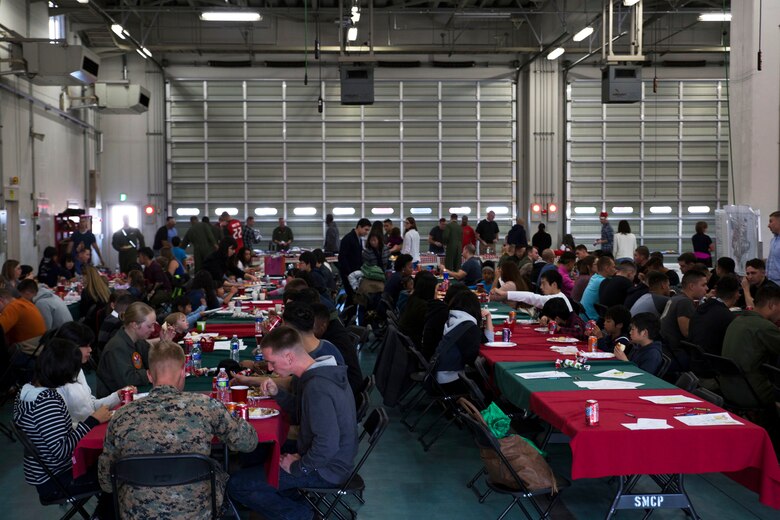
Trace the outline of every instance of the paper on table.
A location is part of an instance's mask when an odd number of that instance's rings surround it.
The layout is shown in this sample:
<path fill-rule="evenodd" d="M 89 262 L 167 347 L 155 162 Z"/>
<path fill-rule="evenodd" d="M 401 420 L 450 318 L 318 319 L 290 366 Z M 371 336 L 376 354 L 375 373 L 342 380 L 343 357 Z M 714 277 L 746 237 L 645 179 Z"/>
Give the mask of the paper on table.
<path fill-rule="evenodd" d="M 603 377 L 619 379 L 629 379 L 629 378 L 641 375 L 641 373 L 630 372 L 626 372 L 614 369 L 612 369 L 595 375 L 598 377 Z"/>
<path fill-rule="evenodd" d="M 640 396 L 639 398 L 644 400 L 649 401 L 655 404 L 667 404 L 690 403 L 696 403 L 701 402 L 700 400 L 690 397 L 678 394 L 673 395 L 645 396 Z"/>
<path fill-rule="evenodd" d="M 716 413 L 685 416 L 677 416 L 674 418 L 689 426 L 709 426 L 732 425 L 743 425 L 743 423 L 736 420 L 727 412 Z"/>
<path fill-rule="evenodd" d="M 550 350 L 563 355 L 576 355 L 578 352 L 578 347 L 574 346 L 552 346 L 548 348 L 551 349 Z"/>
<path fill-rule="evenodd" d="M 674 427 L 668 424 L 665 419 L 658 419 L 638 418 L 636 423 L 623 423 L 622 425 L 627 428 L 631 430 L 640 430 L 663 429 L 670 429 Z"/>
<path fill-rule="evenodd" d="M 228 340 L 226 341 L 216 341 L 214 344 L 214 350 L 221 350 L 230 351 L 230 341 Z M 239 339 L 239 350 L 243 350 L 246 346 L 243 342 L 243 340 Z"/>
<path fill-rule="evenodd" d="M 524 379 L 545 379 L 566 378 L 570 378 L 571 376 L 565 372 L 557 371 L 543 371 L 539 372 L 516 373 L 516 375 Z"/>
<path fill-rule="evenodd" d="M 634 389 L 645 384 L 643 383 L 638 383 L 622 381 L 606 380 L 601 380 L 597 381 L 580 381 L 573 383 L 579 387 L 594 390 L 628 389 Z"/>

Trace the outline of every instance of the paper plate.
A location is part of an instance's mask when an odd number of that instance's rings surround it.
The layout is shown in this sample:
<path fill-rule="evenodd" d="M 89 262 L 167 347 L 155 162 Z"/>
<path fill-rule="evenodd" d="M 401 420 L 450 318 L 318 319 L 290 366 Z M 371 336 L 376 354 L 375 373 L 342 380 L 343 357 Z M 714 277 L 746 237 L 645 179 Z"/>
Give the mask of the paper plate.
<path fill-rule="evenodd" d="M 577 343 L 579 340 L 575 338 L 560 336 L 554 336 L 546 339 L 548 342 L 563 343 Z"/>
<path fill-rule="evenodd" d="M 543 333 L 548 333 L 549 331 L 548 327 L 538 327 L 534 328 L 534 332 L 535 331 Z"/>
<path fill-rule="evenodd" d="M 258 419 L 267 419 L 279 415 L 279 410 L 271 408 L 250 408 L 248 417 L 253 420 Z"/>
<path fill-rule="evenodd" d="M 608 352 L 597 351 L 599 352 L 581 352 L 579 353 L 582 357 L 594 359 L 607 359 L 616 357 L 613 353 Z"/>
<path fill-rule="evenodd" d="M 486 347 L 512 347 L 516 346 L 516 343 L 511 342 L 497 341 L 493 342 L 484 343 Z"/>

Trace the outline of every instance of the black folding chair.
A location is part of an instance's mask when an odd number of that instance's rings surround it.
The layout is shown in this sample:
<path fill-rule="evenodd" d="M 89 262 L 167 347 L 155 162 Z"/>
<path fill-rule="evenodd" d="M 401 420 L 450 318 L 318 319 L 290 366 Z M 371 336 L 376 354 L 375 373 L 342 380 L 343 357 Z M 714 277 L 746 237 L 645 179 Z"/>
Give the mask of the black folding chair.
<path fill-rule="evenodd" d="M 498 440 L 484 425 L 478 422 L 468 414 L 459 409 L 459 417 L 472 433 L 475 442 L 480 449 L 487 449 L 493 451 L 499 459 L 501 464 L 516 483 L 515 488 L 492 482 L 486 477 L 485 482 L 491 492 L 512 496 L 513 500 L 503 511 L 497 520 L 503 520 L 516 504 L 528 520 L 535 518 L 550 518 L 550 513 L 560 497 L 561 491 L 570 484 L 565 478 L 555 475 L 558 493 L 554 495 L 551 488 L 529 490 L 525 485 L 504 455 Z M 527 500 L 539 516 L 532 516 L 527 508 L 522 503 L 523 499 Z M 546 495 L 550 502 L 544 510 L 537 499 Z M 474 488 L 475 492 L 482 502 L 488 493 L 481 494 Z"/>
<path fill-rule="evenodd" d="M 675 383 L 675 387 L 676 386 L 686 391 L 691 392 L 699 387 L 699 378 L 692 372 L 682 372 Z"/>
<path fill-rule="evenodd" d="M 702 346 L 688 341 L 682 340 L 680 343 L 680 347 L 685 351 L 689 358 L 691 371 L 698 377 L 702 379 L 715 377 L 715 373 L 713 369 L 705 358 L 704 355 L 706 352 Z"/>
<path fill-rule="evenodd" d="M 369 408 L 370 402 L 369 394 L 363 390 L 359 395 L 356 411 L 356 417 L 358 424 L 362 421 Z"/>
<path fill-rule="evenodd" d="M 121 520 L 119 493 L 122 485 L 129 485 L 135 487 L 167 487 L 188 485 L 201 482 L 209 481 L 211 488 L 211 519 L 218 519 L 216 478 L 217 472 L 217 461 L 201 454 L 191 453 L 183 454 L 162 454 L 134 455 L 121 458 L 112 464 L 110 470 L 110 477 L 117 518 Z"/>
<path fill-rule="evenodd" d="M 654 375 L 657 377 L 662 379 L 667 373 L 671 364 L 671 358 L 665 354 L 662 354 L 662 363 L 661 365 Z"/>
<path fill-rule="evenodd" d="M 468 388 L 470 400 L 481 410 L 484 410 L 489 405 L 484 394 L 475 381 L 468 376 L 465 371 L 459 371 L 458 374 L 459 380 Z"/>
<path fill-rule="evenodd" d="M 376 378 L 374 374 L 370 374 L 372 375 L 365 377 L 358 391 L 362 393 L 362 392 L 366 392 L 370 396 L 373 390 L 376 386 Z"/>
<path fill-rule="evenodd" d="M 752 385 L 740 367 L 731 359 L 713 354 L 703 353 L 704 358 L 715 372 L 720 391 L 724 399 L 724 407 L 729 410 L 739 415 L 747 413 L 761 412 L 766 408 Z M 748 395 L 749 403 L 743 399 Z"/>
<path fill-rule="evenodd" d="M 347 480 L 339 486 L 331 488 L 300 488 L 299 491 L 312 508 L 318 513 L 323 520 L 335 516 L 340 520 L 345 520 L 345 516 L 339 509 L 340 504 L 353 520 L 357 515 L 355 510 L 343 500 L 347 495 L 354 496 L 363 504 L 362 494 L 365 489 L 365 482 L 359 474 L 360 470 L 380 439 L 389 423 L 389 418 L 384 408 L 379 407 L 372 412 L 363 424 L 363 430 L 359 438 L 360 443 L 367 438 L 367 445 L 364 451 Z"/>
<path fill-rule="evenodd" d="M 90 514 L 84 509 L 84 505 L 93 497 L 98 495 L 102 492 L 98 489 L 91 491 L 72 495 L 60 481 L 56 479 L 55 475 L 42 459 L 37 449 L 27 436 L 25 432 L 11 421 L 10 429 L 15 437 L 23 444 L 25 456 L 33 457 L 37 463 L 43 468 L 47 476 L 56 486 L 60 496 L 56 498 L 39 497 L 40 503 L 45 506 L 52 505 L 71 505 L 69 509 L 59 520 L 68 520 L 77 514 L 86 520 L 91 518 Z"/>
<path fill-rule="evenodd" d="M 702 387 L 700 387 L 691 391 L 692 394 L 720 407 L 724 407 L 724 398 L 712 391 Z"/>

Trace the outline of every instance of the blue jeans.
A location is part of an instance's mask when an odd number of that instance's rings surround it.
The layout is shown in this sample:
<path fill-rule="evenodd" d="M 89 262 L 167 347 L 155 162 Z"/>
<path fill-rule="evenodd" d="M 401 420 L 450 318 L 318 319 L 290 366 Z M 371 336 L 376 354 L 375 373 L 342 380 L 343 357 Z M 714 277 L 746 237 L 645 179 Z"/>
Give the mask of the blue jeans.
<path fill-rule="evenodd" d="M 298 476 L 293 476 L 280 468 L 279 485 L 278 489 L 267 483 L 264 466 L 256 466 L 240 470 L 231 476 L 228 485 L 228 491 L 230 496 L 245 506 L 260 514 L 267 520 L 311 520 L 313 516 L 313 511 L 296 490 L 303 487 L 336 487 L 317 474 Z"/>

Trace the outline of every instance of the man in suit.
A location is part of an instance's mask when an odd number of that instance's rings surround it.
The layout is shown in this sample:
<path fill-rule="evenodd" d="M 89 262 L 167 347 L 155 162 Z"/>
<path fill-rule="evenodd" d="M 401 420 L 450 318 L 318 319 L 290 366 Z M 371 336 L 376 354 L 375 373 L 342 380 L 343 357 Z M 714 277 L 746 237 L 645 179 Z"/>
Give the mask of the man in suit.
<path fill-rule="evenodd" d="M 349 274 L 360 269 L 362 265 L 362 250 L 363 252 L 362 238 L 367 236 L 371 227 L 371 222 L 365 218 L 361 218 L 354 229 L 349 232 L 342 238 L 339 249 L 338 261 L 339 263 L 339 271 L 342 278 L 343 285 L 347 295 L 347 304 L 351 303 L 354 292 L 351 287 L 348 280 Z"/>

